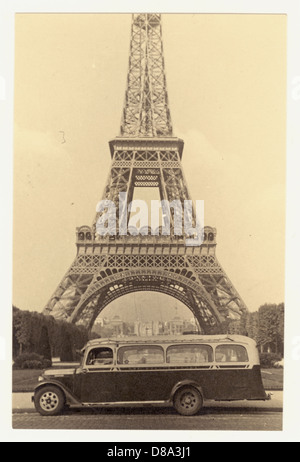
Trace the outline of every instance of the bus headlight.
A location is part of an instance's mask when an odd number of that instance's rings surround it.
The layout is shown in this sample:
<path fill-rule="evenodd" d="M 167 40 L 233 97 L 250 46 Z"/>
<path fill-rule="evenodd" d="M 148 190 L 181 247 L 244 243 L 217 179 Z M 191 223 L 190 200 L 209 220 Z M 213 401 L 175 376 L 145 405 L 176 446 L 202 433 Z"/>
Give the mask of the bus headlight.
<path fill-rule="evenodd" d="M 40 382 L 44 381 L 44 377 L 43 376 L 39 376 L 38 378 L 38 382 Z"/>

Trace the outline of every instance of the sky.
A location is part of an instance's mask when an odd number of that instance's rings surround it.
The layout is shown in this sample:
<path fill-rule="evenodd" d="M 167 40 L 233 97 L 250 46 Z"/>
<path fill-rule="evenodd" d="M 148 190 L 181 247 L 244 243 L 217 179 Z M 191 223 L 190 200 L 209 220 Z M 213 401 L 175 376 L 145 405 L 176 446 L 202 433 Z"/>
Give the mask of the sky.
<path fill-rule="evenodd" d="M 167 84 L 174 135 L 184 139 L 183 168 L 193 200 L 205 200 L 205 224 L 217 228 L 217 258 L 249 309 L 255 312 L 263 303 L 281 303 L 284 299 L 286 112 L 286 15 L 195 14 L 162 14 L 163 37 Z M 13 304 L 23 309 L 42 311 L 76 256 L 75 227 L 92 223 L 110 168 L 109 140 L 118 135 L 125 93 L 129 53 L 131 15 L 125 14 L 16 14 L 15 21 L 14 166 Z M 149 313 L 152 299 L 140 294 L 132 300 L 132 306 L 139 305 L 144 313 Z M 118 313 L 120 299 L 107 309 Z M 174 300 L 169 305 L 174 309 L 181 304 Z"/>

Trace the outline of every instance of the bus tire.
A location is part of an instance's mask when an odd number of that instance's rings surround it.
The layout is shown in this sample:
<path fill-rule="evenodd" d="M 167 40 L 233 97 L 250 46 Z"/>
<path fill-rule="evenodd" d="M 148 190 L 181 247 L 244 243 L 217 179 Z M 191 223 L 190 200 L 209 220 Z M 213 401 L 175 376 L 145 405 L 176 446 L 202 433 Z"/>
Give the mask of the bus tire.
<path fill-rule="evenodd" d="M 34 398 L 34 402 L 36 410 L 43 416 L 51 416 L 60 414 L 63 410 L 65 406 L 65 396 L 62 390 L 55 386 L 50 385 L 46 385 L 38 390 L 37 391 Z"/>
<path fill-rule="evenodd" d="M 178 390 L 175 394 L 173 403 L 176 410 L 179 414 L 186 416 L 191 416 L 197 414 L 203 406 L 203 398 L 201 394 L 195 387 L 189 386 L 184 386 Z"/>

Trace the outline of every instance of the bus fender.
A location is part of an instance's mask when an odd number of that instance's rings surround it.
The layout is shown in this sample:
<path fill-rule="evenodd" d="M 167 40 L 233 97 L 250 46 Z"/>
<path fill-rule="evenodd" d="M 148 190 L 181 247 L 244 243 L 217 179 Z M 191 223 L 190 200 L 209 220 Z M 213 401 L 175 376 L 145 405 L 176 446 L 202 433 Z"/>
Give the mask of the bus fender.
<path fill-rule="evenodd" d="M 46 386 L 51 385 L 55 386 L 61 390 L 64 394 L 66 399 L 66 404 L 69 405 L 82 405 L 81 401 L 78 400 L 68 388 L 64 387 L 61 383 L 54 380 L 50 380 L 50 381 L 43 382 L 36 386 L 34 390 L 34 396 L 35 395 L 37 391 Z M 34 397 L 33 395 L 32 400 L 33 401 L 34 401 Z"/>
<path fill-rule="evenodd" d="M 195 381 L 186 379 L 177 383 L 172 389 L 170 396 L 170 401 L 172 401 L 177 391 L 181 388 L 187 386 L 191 386 L 197 389 L 201 395 L 204 400 L 204 398 L 203 391 L 201 386 L 196 382 Z"/>

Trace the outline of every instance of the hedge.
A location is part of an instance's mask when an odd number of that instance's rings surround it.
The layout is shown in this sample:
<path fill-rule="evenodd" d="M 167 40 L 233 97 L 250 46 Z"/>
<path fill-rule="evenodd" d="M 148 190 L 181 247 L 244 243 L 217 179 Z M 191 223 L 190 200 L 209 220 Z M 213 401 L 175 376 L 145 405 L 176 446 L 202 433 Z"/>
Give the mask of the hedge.
<path fill-rule="evenodd" d="M 40 313 L 21 310 L 13 306 L 13 358 L 17 361 L 19 357 L 27 353 L 31 354 L 36 353 L 40 358 L 29 357 L 27 361 L 38 361 L 47 359 L 51 362 L 52 357 L 59 357 L 65 361 L 76 361 L 76 350 L 80 350 L 86 343 L 89 339 L 88 331 L 82 326 L 78 326 L 65 321 L 59 321 L 48 315 L 46 316 Z M 33 365 L 29 362 L 28 367 Z"/>
<path fill-rule="evenodd" d="M 260 363 L 262 367 L 266 368 L 270 368 L 274 367 L 274 364 L 282 359 L 282 355 L 274 353 L 260 353 Z"/>
<path fill-rule="evenodd" d="M 52 362 L 48 359 L 43 357 L 43 356 L 36 353 L 24 353 L 20 355 L 15 359 L 13 366 L 14 369 L 42 369 L 46 368 L 51 367 Z"/>

